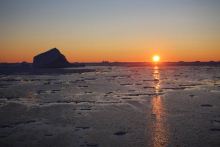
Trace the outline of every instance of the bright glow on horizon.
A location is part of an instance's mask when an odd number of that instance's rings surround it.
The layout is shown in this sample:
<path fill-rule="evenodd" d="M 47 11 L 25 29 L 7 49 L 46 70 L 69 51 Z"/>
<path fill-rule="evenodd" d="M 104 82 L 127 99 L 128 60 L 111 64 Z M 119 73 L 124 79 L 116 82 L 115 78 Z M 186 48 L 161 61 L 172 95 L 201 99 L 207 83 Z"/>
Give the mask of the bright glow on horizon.
<path fill-rule="evenodd" d="M 160 57 L 158 56 L 154 56 L 153 59 L 156 63 L 157 62 L 160 60 Z"/>

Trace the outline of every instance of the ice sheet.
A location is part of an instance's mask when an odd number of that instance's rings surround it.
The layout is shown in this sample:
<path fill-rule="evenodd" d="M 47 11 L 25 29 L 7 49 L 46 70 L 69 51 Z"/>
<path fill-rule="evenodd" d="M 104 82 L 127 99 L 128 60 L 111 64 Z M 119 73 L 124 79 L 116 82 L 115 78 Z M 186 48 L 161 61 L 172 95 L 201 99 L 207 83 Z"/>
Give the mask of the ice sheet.
<path fill-rule="evenodd" d="M 23 73 L 16 68 L 17 74 L 10 73 L 1 75 L 0 84 L 0 146 L 81 146 L 122 147 L 162 146 L 220 146 L 220 67 L 189 67 L 180 67 L 176 66 L 164 67 L 135 67 L 97 66 L 91 67 L 87 70 L 82 69 L 81 72 L 71 72 L 72 68 L 64 69 L 59 69 L 57 73 L 41 70 L 41 74 L 35 71 L 31 72 L 28 71 Z"/>

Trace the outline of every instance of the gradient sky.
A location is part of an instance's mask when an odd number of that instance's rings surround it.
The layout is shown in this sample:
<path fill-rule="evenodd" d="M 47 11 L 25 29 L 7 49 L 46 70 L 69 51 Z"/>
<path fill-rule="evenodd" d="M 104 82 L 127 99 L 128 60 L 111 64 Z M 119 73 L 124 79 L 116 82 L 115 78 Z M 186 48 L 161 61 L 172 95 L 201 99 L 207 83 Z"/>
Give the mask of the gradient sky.
<path fill-rule="evenodd" d="M 153 55 L 159 55 L 162 61 L 194 61 L 198 60 L 203 61 L 208 61 L 212 60 L 216 61 L 220 61 L 220 0 L 125 0 L 33 0 L 0 0 L 0 62 L 21 62 L 23 61 L 32 62 L 34 56 L 55 47 L 59 49 L 66 57 L 71 62 L 99 62 L 106 60 L 113 62 L 116 61 L 139 62 L 152 61 Z"/>

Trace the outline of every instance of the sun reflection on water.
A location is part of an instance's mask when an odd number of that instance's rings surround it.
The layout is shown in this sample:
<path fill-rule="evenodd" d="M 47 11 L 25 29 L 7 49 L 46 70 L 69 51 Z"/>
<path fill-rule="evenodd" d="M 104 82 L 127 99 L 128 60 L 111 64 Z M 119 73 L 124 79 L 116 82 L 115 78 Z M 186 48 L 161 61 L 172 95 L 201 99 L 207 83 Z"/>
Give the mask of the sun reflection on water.
<path fill-rule="evenodd" d="M 155 81 L 151 84 L 153 84 L 153 87 L 155 87 L 155 93 L 158 94 L 159 94 L 159 93 L 161 90 L 160 91 L 161 87 L 161 82 L 160 78 L 159 67 L 157 66 L 154 67 L 153 76 L 153 81 Z"/>
<path fill-rule="evenodd" d="M 165 107 L 163 105 L 163 99 L 160 97 L 154 97 L 151 102 L 152 106 L 153 106 L 152 110 L 151 119 L 151 136 L 152 146 L 157 147 L 163 146 L 167 146 L 168 144 L 168 140 L 169 134 L 168 129 L 166 124 L 166 120 L 164 116 L 165 114 Z"/>
<path fill-rule="evenodd" d="M 166 122 L 165 113 L 166 115 L 166 108 L 164 105 L 164 97 L 159 96 L 159 92 L 161 91 L 162 83 L 160 80 L 160 76 L 159 69 L 157 66 L 154 67 L 153 78 L 158 80 L 154 80 L 153 86 L 155 87 L 155 92 L 156 96 L 152 98 L 151 103 L 152 107 L 150 128 L 151 135 L 150 146 L 158 147 L 163 146 L 168 146 L 169 142 L 168 140 L 169 136 L 169 130 L 168 125 Z"/>

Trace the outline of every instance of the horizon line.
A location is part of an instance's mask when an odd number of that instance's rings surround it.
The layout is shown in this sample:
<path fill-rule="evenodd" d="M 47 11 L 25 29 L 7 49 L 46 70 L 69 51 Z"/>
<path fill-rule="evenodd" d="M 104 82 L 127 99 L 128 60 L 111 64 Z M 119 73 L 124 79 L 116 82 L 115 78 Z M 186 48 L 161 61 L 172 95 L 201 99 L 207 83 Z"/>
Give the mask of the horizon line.
<path fill-rule="evenodd" d="M 143 62 L 145 61 L 112 61 L 114 62 L 109 61 L 105 61 L 89 62 L 68 62 L 72 64 L 77 63 L 214 63 L 212 62 L 216 63 L 220 62 L 220 60 L 218 61 L 212 61 L 214 60 L 206 61 L 202 61 L 196 60 L 198 61 L 161 61 L 161 62 L 147 61 Z M 6 63 L 11 64 L 17 64 L 25 62 L 29 64 L 31 64 L 34 62 L 28 62 L 25 61 L 21 62 L 0 62 L 0 64 L 8 64 Z"/>

